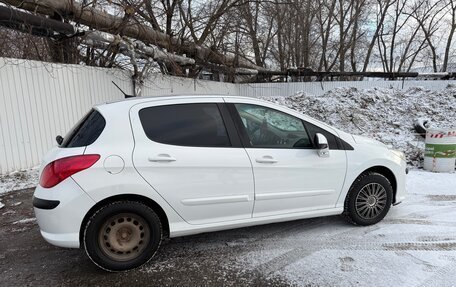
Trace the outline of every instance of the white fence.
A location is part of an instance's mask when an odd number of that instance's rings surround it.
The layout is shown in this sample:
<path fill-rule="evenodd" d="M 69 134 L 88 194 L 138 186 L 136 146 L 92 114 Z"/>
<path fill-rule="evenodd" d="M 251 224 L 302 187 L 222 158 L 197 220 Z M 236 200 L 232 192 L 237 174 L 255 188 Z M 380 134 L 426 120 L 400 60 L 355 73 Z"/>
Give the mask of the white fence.
<path fill-rule="evenodd" d="M 148 96 L 187 94 L 207 94 L 230 95 L 238 95 L 238 90 L 237 85 L 229 83 L 216 82 L 212 81 L 207 81 L 178 77 L 165 76 L 161 74 L 154 74 L 145 81 L 141 95 Z"/>
<path fill-rule="evenodd" d="M 124 89 L 130 88 L 125 74 L 116 70 L 111 70 L 73 65 L 58 65 L 38 62 L 6 59 L 0 58 L 0 174 L 33 167 L 40 163 L 40 157 L 51 147 L 55 144 L 55 136 L 59 134 L 65 134 L 79 118 L 83 116 L 94 104 L 123 98 L 122 94 L 112 85 L 111 80 L 118 82 Z"/>
<path fill-rule="evenodd" d="M 130 93 L 132 89 L 131 81 L 128 74 L 122 71 L 114 69 L 106 69 L 73 65 L 52 64 L 40 62 L 0 58 L 0 174 L 29 168 L 39 165 L 41 156 L 55 144 L 55 136 L 59 134 L 64 135 L 93 105 L 123 98 L 123 96 L 111 82 L 116 82 L 125 92 Z M 360 88 L 385 87 L 406 88 L 414 86 L 422 86 L 434 90 L 445 88 L 449 83 L 456 84 L 456 81 L 376 81 L 360 82 L 286 83 L 236 84 L 203 81 L 159 75 L 153 75 L 147 79 L 142 89 L 142 94 L 152 96 L 168 94 L 212 94 L 254 96 L 284 96 L 291 95 L 299 91 L 320 95 L 333 88 L 343 86 Z"/>

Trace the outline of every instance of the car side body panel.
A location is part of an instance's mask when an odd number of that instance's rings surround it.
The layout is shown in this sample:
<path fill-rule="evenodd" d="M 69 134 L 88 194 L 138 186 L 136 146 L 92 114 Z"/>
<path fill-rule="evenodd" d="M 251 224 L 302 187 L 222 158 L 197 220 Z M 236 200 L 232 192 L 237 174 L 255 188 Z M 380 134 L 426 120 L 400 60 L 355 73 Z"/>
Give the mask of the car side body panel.
<path fill-rule="evenodd" d="M 334 208 L 343 186 L 346 172 L 346 150 L 332 149 L 329 157 L 319 157 L 316 147 L 296 148 L 260 148 L 252 146 L 246 148 L 252 163 L 255 180 L 255 200 L 254 217 L 260 217 L 304 212 Z M 286 109 L 268 102 L 259 102 L 255 99 L 235 98 L 224 98 L 227 103 L 251 105 L 269 108 L 270 112 L 280 117 L 279 111 L 302 121 L 294 121 L 300 127 L 299 122 L 305 121 L 310 122 L 300 114 L 291 113 Z M 245 120 L 257 125 L 260 124 L 254 115 L 244 114 Z M 319 123 L 311 122 L 319 127 Z M 244 124 L 240 128 L 245 129 Z M 336 132 L 329 130 L 334 134 Z"/>
<path fill-rule="evenodd" d="M 224 103 L 222 98 L 204 98 L 197 100 L 190 100 L 186 99 L 143 103 L 134 106 L 129 112 L 135 139 L 135 148 L 133 154 L 133 160 L 137 171 L 176 211 L 187 223 L 194 225 L 222 222 L 251 218 L 254 201 L 254 187 L 252 170 L 249 158 L 245 150 L 240 147 L 209 147 L 181 146 L 159 143 L 147 138 L 138 115 L 140 110 L 148 108 L 174 104 L 191 104 Z M 159 157 L 164 157 L 162 162 Z"/>
<path fill-rule="evenodd" d="M 149 198 L 158 204 L 165 211 L 170 226 L 183 220 L 174 210 L 138 173 L 133 165 L 132 156 L 134 145 L 134 140 L 130 124 L 129 113 L 130 106 L 126 105 L 103 105 L 96 108 L 107 120 L 105 129 L 96 142 L 85 148 L 85 154 L 100 154 L 101 158 L 90 168 L 73 175 L 74 179 L 93 201 L 93 205 L 88 210 L 101 201 L 114 196 L 127 194 L 143 196 Z M 123 167 L 119 169 L 119 158 L 121 160 Z M 110 163 L 116 163 L 114 168 Z"/>
<path fill-rule="evenodd" d="M 405 199 L 405 182 L 406 162 L 398 157 L 393 155 L 387 147 L 358 144 L 351 142 L 356 152 L 347 151 L 347 162 L 348 166 L 347 170 L 347 174 L 344 186 L 337 202 L 336 207 L 343 207 L 346 196 L 351 186 L 358 176 L 359 176 L 366 170 L 377 167 L 386 168 L 391 171 L 394 175 L 396 183 L 395 197 L 393 200 L 394 203 L 399 203 Z"/>

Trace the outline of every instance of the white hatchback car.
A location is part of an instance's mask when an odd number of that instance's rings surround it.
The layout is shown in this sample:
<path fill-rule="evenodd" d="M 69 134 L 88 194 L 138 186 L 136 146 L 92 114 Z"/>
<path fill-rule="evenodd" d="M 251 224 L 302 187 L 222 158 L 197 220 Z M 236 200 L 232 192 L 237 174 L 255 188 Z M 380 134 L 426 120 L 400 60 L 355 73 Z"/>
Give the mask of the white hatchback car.
<path fill-rule="evenodd" d="M 153 257 L 164 237 L 175 237 L 205 232 L 321 216 L 342 214 L 351 222 L 360 225 L 371 225 L 383 219 L 392 204 L 398 204 L 404 199 L 406 166 L 404 154 L 373 140 L 348 134 L 290 109 L 268 102 L 251 98 L 216 96 L 167 96 L 169 97 L 138 98 L 96 106 L 63 138 L 57 137 L 59 146 L 53 149 L 44 157 L 39 185 L 35 190 L 33 204 L 42 236 L 50 243 L 58 246 L 76 248 L 83 246 L 91 260 L 101 268 L 112 271 L 126 270 L 140 266 Z"/>

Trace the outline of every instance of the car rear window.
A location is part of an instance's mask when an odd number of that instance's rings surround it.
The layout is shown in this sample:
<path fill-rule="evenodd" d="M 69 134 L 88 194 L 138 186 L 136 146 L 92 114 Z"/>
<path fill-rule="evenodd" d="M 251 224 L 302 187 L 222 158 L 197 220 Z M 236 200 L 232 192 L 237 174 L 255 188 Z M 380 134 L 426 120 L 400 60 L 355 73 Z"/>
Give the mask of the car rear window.
<path fill-rule="evenodd" d="M 65 137 L 60 147 L 64 148 L 79 147 L 87 146 L 95 142 L 95 141 L 100 135 L 105 128 L 106 122 L 102 115 L 94 109 L 93 109 L 79 121 Z"/>
<path fill-rule="evenodd" d="M 229 147 L 231 144 L 221 115 L 217 105 L 213 103 L 199 103 L 195 104 L 181 104 L 151 107 L 142 109 L 139 112 L 140 120 L 146 135 L 151 140 L 160 143 L 182 146 L 205 147 Z"/>

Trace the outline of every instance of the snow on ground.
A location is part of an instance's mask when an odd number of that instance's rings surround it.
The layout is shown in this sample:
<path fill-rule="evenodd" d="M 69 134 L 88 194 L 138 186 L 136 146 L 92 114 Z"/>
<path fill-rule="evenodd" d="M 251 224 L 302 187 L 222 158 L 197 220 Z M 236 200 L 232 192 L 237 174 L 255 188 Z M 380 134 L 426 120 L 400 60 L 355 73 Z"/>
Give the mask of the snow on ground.
<path fill-rule="evenodd" d="M 38 183 L 39 177 L 39 171 L 38 167 L 32 169 L 23 171 L 18 171 L 8 174 L 4 175 L 0 175 L 0 195 L 12 191 L 19 190 L 27 188 L 35 187 Z M 1 207 L 1 201 L 0 204 Z"/>
<path fill-rule="evenodd" d="M 12 223 L 13 225 L 20 224 L 24 224 L 31 223 L 36 221 L 36 218 L 25 218 L 27 219 L 22 219 L 14 222 Z"/>
<path fill-rule="evenodd" d="M 237 266 L 245 272 L 255 271 L 269 278 L 281 278 L 291 285 L 302 286 L 456 286 L 456 173 L 439 174 L 416 170 L 412 170 L 407 177 L 408 196 L 405 202 L 392 208 L 386 218 L 377 225 L 365 227 L 351 226 L 338 221 L 325 221 L 312 225 L 302 225 L 300 230 L 282 233 L 276 238 L 272 237 L 266 240 L 254 251 L 247 252 L 237 258 Z"/>
<path fill-rule="evenodd" d="M 347 132 L 371 137 L 405 152 L 410 165 L 421 166 L 422 155 L 424 148 L 424 140 L 414 132 L 414 124 L 417 119 L 427 119 L 432 122 L 431 127 L 438 128 L 456 128 L 456 86 L 450 86 L 440 91 L 432 91 L 418 87 L 411 88 L 407 90 L 376 88 L 360 90 L 355 88 L 339 88 L 329 91 L 320 97 L 301 92 L 294 95 L 283 97 L 263 98 L 292 108 Z"/>

